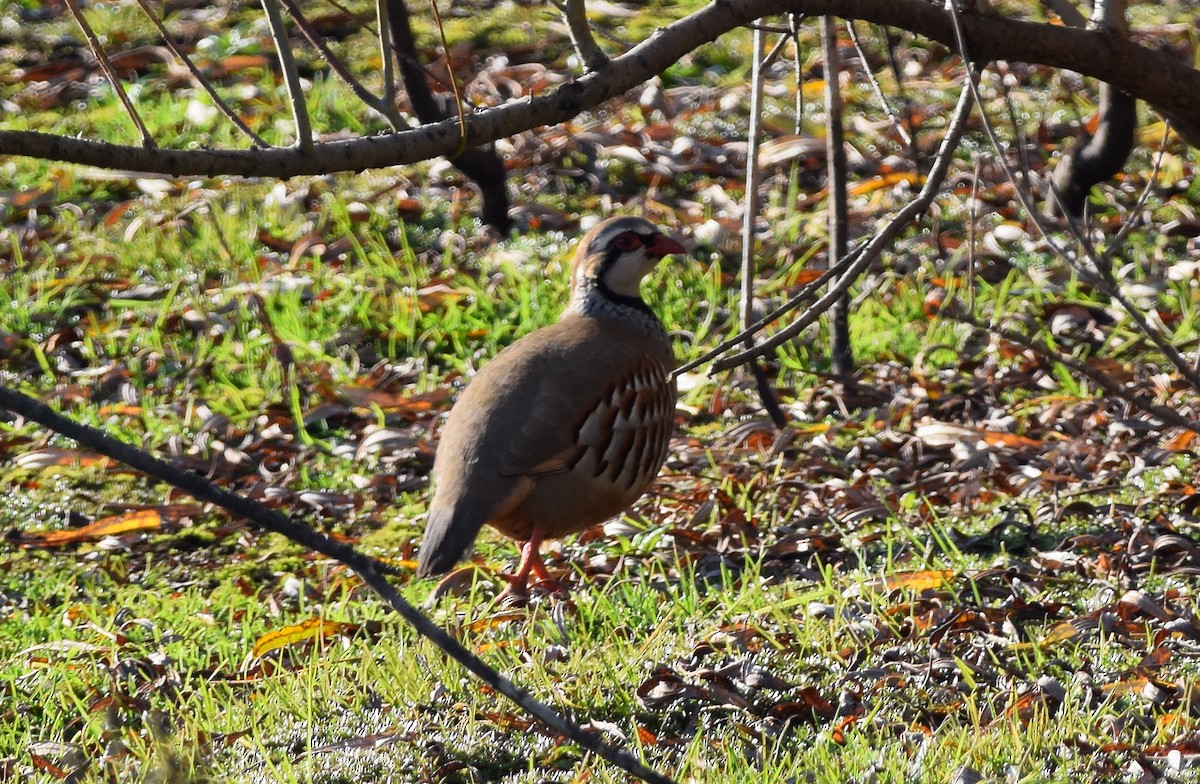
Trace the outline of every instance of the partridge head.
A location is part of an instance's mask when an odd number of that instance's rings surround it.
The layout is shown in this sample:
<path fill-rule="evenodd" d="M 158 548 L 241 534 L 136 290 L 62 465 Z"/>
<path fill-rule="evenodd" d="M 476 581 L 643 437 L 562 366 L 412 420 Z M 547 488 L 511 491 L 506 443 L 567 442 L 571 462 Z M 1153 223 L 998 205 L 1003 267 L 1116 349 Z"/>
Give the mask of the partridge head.
<path fill-rule="evenodd" d="M 640 294 L 641 280 L 667 255 L 683 252 L 683 247 L 642 218 L 622 217 L 602 221 L 584 235 L 573 258 L 570 302 L 558 321 L 515 342 L 484 366 L 462 393 L 441 433 L 434 466 L 435 491 L 419 553 L 418 575 L 445 573 L 464 557 L 485 524 L 526 544 L 510 592 L 524 592 L 530 572 L 545 580 L 548 576 L 538 550 L 543 537 L 555 538 L 590 527 L 622 512 L 645 491 L 664 462 L 673 425 L 676 390 L 670 374 L 675 365 L 668 334 Z"/>

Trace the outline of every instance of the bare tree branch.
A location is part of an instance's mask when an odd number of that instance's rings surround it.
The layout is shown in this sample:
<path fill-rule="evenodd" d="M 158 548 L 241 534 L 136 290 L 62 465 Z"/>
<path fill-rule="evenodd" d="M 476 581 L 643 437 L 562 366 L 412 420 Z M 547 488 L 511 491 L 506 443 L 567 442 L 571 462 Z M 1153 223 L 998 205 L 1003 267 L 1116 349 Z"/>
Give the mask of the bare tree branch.
<path fill-rule="evenodd" d="M 400 73 L 413 111 L 421 122 L 429 124 L 423 128 L 436 128 L 447 133 L 448 149 L 434 150 L 423 159 L 441 156 L 450 157 L 452 164 L 477 184 L 482 198 L 481 216 L 484 222 L 502 233 L 507 233 L 512 225 L 508 210 L 505 169 L 493 146 L 495 140 L 511 134 L 489 135 L 487 139 L 475 140 L 470 138 L 468 120 L 479 115 L 464 116 L 463 104 L 454 85 L 456 100 L 451 112 L 435 98 L 426 80 L 426 73 L 417 56 L 417 49 L 406 0 L 383 0 Z M 392 160 L 389 165 L 416 161 Z M 374 168 L 373 163 L 360 168 Z M 402 150 L 394 150 L 395 154 L 402 155 Z M 445 119 L 453 114 L 453 120 Z M 436 13 L 436 1 L 433 8 Z"/>
<path fill-rule="evenodd" d="M 196 84 L 207 93 L 214 104 L 239 130 L 249 138 L 252 144 L 259 148 L 266 148 L 271 146 L 251 129 L 232 108 L 222 98 L 211 83 L 188 56 L 181 51 L 163 22 L 150 6 L 148 0 L 136 0 L 143 11 L 158 31 L 164 43 L 181 63 L 187 68 Z"/>
<path fill-rule="evenodd" d="M 276 0 L 261 0 L 276 49 L 293 116 L 294 129 L 296 136 L 294 147 L 299 153 L 307 155 L 312 153 L 314 143 L 311 125 L 298 72 L 282 17 L 276 4 Z"/>
<path fill-rule="evenodd" d="M 567 24 L 572 43 L 587 71 L 602 71 L 607 67 L 610 61 L 593 36 L 586 14 L 585 0 L 552 0 L 553 4 L 558 7 Z"/>
<path fill-rule="evenodd" d="M 1158 179 L 1166 152 L 1171 133 L 1170 121 L 1164 123 L 1163 132 L 1157 152 L 1154 158 L 1151 170 L 1135 204 L 1129 211 L 1129 220 L 1125 221 L 1116 235 L 1107 241 L 1099 263 L 1105 266 L 1109 265 L 1114 254 L 1122 248 L 1125 240 L 1130 232 L 1141 223 L 1143 210 Z"/>
<path fill-rule="evenodd" d="M 997 325 L 986 325 L 971 316 L 955 309 L 949 297 L 939 312 L 940 316 L 964 324 L 982 332 L 995 334 L 1005 340 L 1021 346 L 1052 362 L 1068 368 L 1077 374 L 1088 378 L 1114 396 L 1123 400 L 1166 423 L 1200 433 L 1200 423 L 1183 416 L 1173 409 L 1158 404 L 1146 396 L 1129 390 L 1081 360 L 1069 356 L 1030 336 Z"/>
<path fill-rule="evenodd" d="M 351 547 L 261 504 L 218 487 L 197 474 L 179 469 L 141 450 L 113 438 L 101 431 L 67 418 L 28 396 L 0 384 L 0 408 L 4 408 L 78 442 L 97 452 L 131 467 L 157 480 L 183 490 L 198 500 L 213 504 L 265 530 L 280 534 L 301 545 L 347 565 L 396 612 L 420 634 L 429 639 L 470 672 L 544 724 L 625 771 L 647 782 L 672 784 L 671 779 L 648 768 L 628 752 L 610 745 L 559 714 L 501 675 L 404 599 L 386 580 L 376 561 Z"/>
<path fill-rule="evenodd" d="M 1055 239 L 1033 206 L 1032 197 L 1025 179 L 1018 179 L 1008 162 L 1003 148 L 978 93 L 977 85 L 972 81 L 969 86 L 978 103 L 984 130 L 997 153 L 997 159 L 1014 187 L 1014 192 L 1029 218 L 1059 257 L 1065 260 L 1077 274 L 1092 281 L 1104 295 L 1117 302 L 1133 321 L 1141 333 L 1147 336 L 1194 389 L 1200 389 L 1200 373 L 1193 369 L 1175 347 L 1149 325 L 1140 308 L 1126 297 L 1113 277 L 1108 257 L 1099 257 L 1073 215 L 1062 206 L 1067 224 L 1093 267 L 1087 269 Z M 1097 1 L 1093 23 L 1120 31 L 1124 29 L 1123 0 L 1112 0 L 1111 5 Z M 974 68 L 974 62 L 963 20 L 952 2 L 949 7 L 961 56 L 970 68 Z M 1073 365 L 1063 361 L 1067 365 L 1094 378 L 1091 372 L 1078 364 Z M 1134 401 L 1123 394 L 1122 396 L 1149 411 L 1142 402 Z M 1123 15 L 1118 19 L 1112 15 L 1118 12 Z M 1115 387 L 1105 386 L 1116 394 Z M 1182 425 L 1194 430 L 1195 425 Z M 1056 192 L 1052 192 L 1056 199 L 1060 195 Z M 1155 412 L 1161 419 L 1163 414 Z"/>
<path fill-rule="evenodd" d="M 517 101 L 469 115 L 466 119 L 467 144 L 475 147 L 540 126 L 561 123 L 644 82 L 693 49 L 759 17 L 789 11 L 812 15 L 831 14 L 901 28 L 950 45 L 955 41 L 952 18 L 942 6 L 922 0 L 722 0 L 668 26 L 610 62 L 609 67 L 531 99 Z M 318 144 L 309 153 L 296 150 L 154 150 L 24 131 L 0 132 L 0 155 L 24 155 L 104 167 L 178 175 L 296 176 L 406 164 L 454 153 L 460 138 L 457 120 L 446 120 L 412 130 L 375 137 Z M 1200 136 L 1200 71 L 1170 54 L 1104 32 L 1010 19 L 996 15 L 963 15 L 963 24 L 978 58 L 1025 61 L 1073 70 L 1113 84 L 1126 92 L 1155 106 L 1186 136 Z"/>
<path fill-rule="evenodd" d="M 399 114 L 394 104 L 388 104 L 373 94 L 355 78 L 346 65 L 328 47 L 294 0 L 280 0 L 305 38 L 319 53 L 331 70 L 347 84 L 359 100 L 385 118 L 394 129 L 400 130 L 408 127 Z M 382 66 L 385 76 L 385 85 L 390 74 L 390 60 L 386 57 Z"/>
<path fill-rule="evenodd" d="M 150 132 L 136 110 L 95 32 L 88 22 L 79 5 L 77 0 L 66 0 L 67 6 L 78 24 L 114 91 L 142 138 L 143 146 L 152 149 L 157 146 Z"/>
<path fill-rule="evenodd" d="M 751 93 L 745 185 L 745 201 L 743 219 L 742 253 L 740 275 L 740 323 L 744 330 L 753 320 L 757 222 L 759 214 L 758 198 L 761 188 L 761 169 L 758 162 L 758 154 L 762 137 L 761 118 L 764 81 L 766 32 L 759 20 L 753 31 Z M 755 381 L 761 404 L 778 430 L 787 426 L 787 418 L 762 364 L 756 361 L 749 365 Z M 753 349 L 754 338 L 746 337 L 745 346 Z"/>
<path fill-rule="evenodd" d="M 376 0 L 376 13 L 380 43 L 381 71 L 381 77 L 384 91 L 382 101 L 384 105 L 395 110 L 397 93 L 394 72 L 395 55 L 388 18 L 387 0 Z"/>
<path fill-rule="evenodd" d="M 847 162 L 842 114 L 844 109 L 840 88 L 841 61 L 838 49 L 837 25 L 834 17 L 826 15 L 821 17 L 822 45 L 825 78 L 827 191 L 829 195 L 829 208 L 827 219 L 829 240 L 828 259 L 844 258 L 848 250 L 848 227 Z M 837 374 L 848 375 L 855 370 L 848 324 L 850 301 L 848 288 L 843 288 L 842 296 L 834 301 L 830 309 L 831 342 L 830 348 L 832 370 Z"/>
<path fill-rule="evenodd" d="M 847 25 L 849 34 L 859 56 L 863 72 L 874 93 L 892 124 L 893 128 L 904 144 L 910 147 L 915 143 L 912 135 L 901 120 L 869 66 L 867 53 L 860 36 L 855 25 L 851 22 Z"/>
<path fill-rule="evenodd" d="M 905 227 L 927 210 L 940 188 L 965 129 L 972 104 L 971 90 L 964 87 L 932 168 L 919 195 L 894 216 L 884 228 L 817 279 L 806 286 L 800 293 L 746 332 L 754 334 L 775 319 L 802 304 L 819 288 L 837 275 L 837 282 L 796 320 L 754 348 L 723 358 L 713 364 L 713 372 L 729 369 L 771 351 L 796 335 L 813 322 L 874 262 L 883 249 L 893 241 Z M 718 356 L 745 339 L 746 334 L 741 334 L 677 371 L 684 372 L 693 364 L 703 363 Z M 968 73 L 968 81 L 977 78 L 974 73 Z"/>

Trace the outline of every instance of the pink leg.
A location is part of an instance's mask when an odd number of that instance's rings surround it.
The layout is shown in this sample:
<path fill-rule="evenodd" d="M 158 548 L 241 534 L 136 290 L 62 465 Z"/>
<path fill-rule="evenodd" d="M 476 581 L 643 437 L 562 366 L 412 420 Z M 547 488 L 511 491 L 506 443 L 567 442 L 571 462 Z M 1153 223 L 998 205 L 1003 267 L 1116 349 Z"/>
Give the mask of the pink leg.
<path fill-rule="evenodd" d="M 529 579 L 531 573 L 537 577 L 539 581 L 553 581 L 540 555 L 540 546 L 545 536 L 545 532 L 541 528 L 535 527 L 531 532 L 530 538 L 522 549 L 522 555 L 516 573 L 508 578 L 511 584 L 502 592 L 501 597 L 518 596 L 527 596 Z"/>

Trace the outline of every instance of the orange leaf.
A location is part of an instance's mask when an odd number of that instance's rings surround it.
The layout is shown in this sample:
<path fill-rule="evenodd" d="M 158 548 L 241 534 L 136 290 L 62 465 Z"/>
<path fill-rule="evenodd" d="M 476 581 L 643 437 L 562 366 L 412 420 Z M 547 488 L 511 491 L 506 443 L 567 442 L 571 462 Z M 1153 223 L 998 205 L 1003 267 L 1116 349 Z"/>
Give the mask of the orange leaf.
<path fill-rule="evenodd" d="M 235 73 L 244 70 L 258 68 L 267 68 L 269 60 L 261 55 L 231 55 L 223 58 L 212 66 L 210 76 L 219 77 Z"/>
<path fill-rule="evenodd" d="M 852 186 L 848 190 L 849 196 L 860 196 L 901 183 L 915 183 L 921 178 L 913 172 L 893 172 L 891 174 L 875 177 Z"/>
<path fill-rule="evenodd" d="M 891 590 L 902 588 L 918 591 L 940 588 L 947 584 L 956 576 L 957 572 L 953 570 L 924 570 L 898 573 L 884 577 L 882 583 L 884 590 Z"/>
<path fill-rule="evenodd" d="M 1139 694 L 1144 691 L 1151 681 L 1148 677 L 1140 675 L 1129 678 L 1125 678 L 1111 683 L 1105 684 L 1101 687 L 1101 691 L 1109 695 L 1124 695 Z"/>
<path fill-rule="evenodd" d="M 268 633 L 259 638 L 252 651 L 252 656 L 258 658 L 269 652 L 300 643 L 317 642 L 323 640 L 327 637 L 357 628 L 356 624 L 331 621 L 319 618 L 312 618 L 302 623 L 285 627 Z"/>
<path fill-rule="evenodd" d="M 101 407 L 98 412 L 102 416 L 106 417 L 115 416 L 120 416 L 129 417 L 140 416 L 143 412 L 143 408 L 137 405 L 121 404 L 116 404 Z"/>
<path fill-rule="evenodd" d="M 504 611 L 475 621 L 470 624 L 468 628 L 473 632 L 478 632 L 487 630 L 508 622 L 523 620 L 528 616 L 524 611 Z"/>
<path fill-rule="evenodd" d="M 162 517 L 158 510 L 144 509 L 137 511 L 103 518 L 80 528 L 31 534 L 29 539 L 21 542 L 22 547 L 37 547 L 54 548 L 87 541 L 95 541 L 107 536 L 114 536 L 134 532 L 159 530 L 162 526 Z"/>
<path fill-rule="evenodd" d="M 1051 628 L 1043 638 L 1037 642 L 1039 647 L 1044 649 L 1077 638 L 1080 633 L 1071 623 L 1065 622 L 1060 622 Z"/>
<path fill-rule="evenodd" d="M 805 285 L 819 278 L 824 274 L 824 270 L 809 269 L 805 269 L 797 272 L 789 277 L 789 285 Z"/>
<path fill-rule="evenodd" d="M 419 309 L 424 313 L 441 307 L 444 303 L 457 301 L 472 294 L 471 290 L 464 287 L 453 287 L 440 282 L 424 286 L 416 292 Z"/>
<path fill-rule="evenodd" d="M 1000 445 L 1012 448 L 1027 447 L 1040 447 L 1044 445 L 1042 441 L 1008 433 L 995 431 L 983 431 L 979 434 L 985 442 L 992 445 Z"/>
<path fill-rule="evenodd" d="M 1194 431 L 1189 430 L 1185 430 L 1167 441 L 1163 446 L 1164 450 L 1172 452 L 1182 452 L 1190 449 L 1197 435 Z"/>
<path fill-rule="evenodd" d="M 358 387 L 348 387 L 336 390 L 336 394 L 352 406 L 363 408 L 377 406 L 385 411 L 396 412 L 406 416 L 415 416 L 436 410 L 450 398 L 450 390 L 445 388 L 426 393 L 411 396 L 382 390 Z"/>

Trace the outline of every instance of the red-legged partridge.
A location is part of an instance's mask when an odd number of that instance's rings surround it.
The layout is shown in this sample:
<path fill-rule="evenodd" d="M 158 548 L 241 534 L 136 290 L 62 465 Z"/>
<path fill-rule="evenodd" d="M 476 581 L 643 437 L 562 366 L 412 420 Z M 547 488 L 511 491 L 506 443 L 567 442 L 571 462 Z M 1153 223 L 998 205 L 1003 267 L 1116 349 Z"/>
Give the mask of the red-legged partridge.
<path fill-rule="evenodd" d="M 549 578 L 539 552 L 541 541 L 586 529 L 622 512 L 646 490 L 664 462 L 673 425 L 676 391 L 670 373 L 675 364 L 667 332 L 640 296 L 640 282 L 664 256 L 684 251 L 682 246 L 639 217 L 617 217 L 600 222 L 583 237 L 574 256 L 570 303 L 556 324 L 535 331 L 506 348 L 481 369 L 461 395 L 441 433 L 433 470 L 436 487 L 420 549 L 418 575 L 443 574 L 465 556 L 485 523 L 526 544 L 509 592 L 524 593 L 531 571 L 542 580 Z"/>

